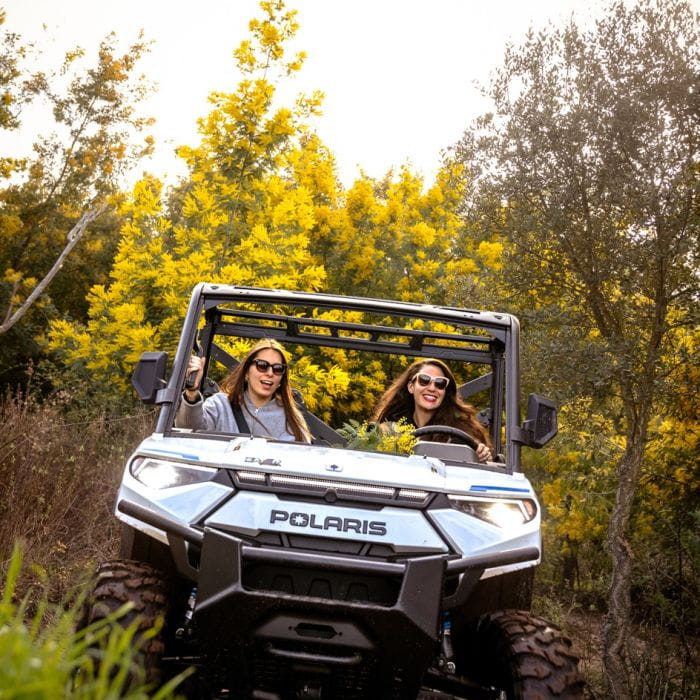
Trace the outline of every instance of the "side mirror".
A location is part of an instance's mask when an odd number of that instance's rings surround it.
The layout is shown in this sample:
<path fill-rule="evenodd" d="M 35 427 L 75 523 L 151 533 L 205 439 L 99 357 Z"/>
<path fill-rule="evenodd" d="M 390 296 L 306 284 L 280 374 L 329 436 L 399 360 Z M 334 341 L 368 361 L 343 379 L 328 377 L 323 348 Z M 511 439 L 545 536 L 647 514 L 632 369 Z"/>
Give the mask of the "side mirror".
<path fill-rule="evenodd" d="M 556 435 L 558 430 L 557 421 L 557 410 L 555 404 L 550 400 L 536 394 L 530 394 L 528 398 L 527 416 L 522 426 L 523 431 L 527 437 L 527 444 L 532 447 L 539 449 L 549 442 Z"/>
<path fill-rule="evenodd" d="M 166 385 L 167 352 L 159 352 L 144 352 L 141 357 L 132 375 L 131 381 L 140 399 L 147 404 L 151 404 L 155 403 L 158 391 Z"/>

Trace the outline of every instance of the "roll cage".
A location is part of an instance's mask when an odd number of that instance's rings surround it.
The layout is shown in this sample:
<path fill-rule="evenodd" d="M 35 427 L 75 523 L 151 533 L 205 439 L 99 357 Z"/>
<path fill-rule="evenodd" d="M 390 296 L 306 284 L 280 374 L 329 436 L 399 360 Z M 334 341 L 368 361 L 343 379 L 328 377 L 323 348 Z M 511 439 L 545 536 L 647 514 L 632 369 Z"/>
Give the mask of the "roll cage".
<path fill-rule="evenodd" d="M 252 339 L 272 338 L 286 345 L 319 346 L 376 353 L 441 359 L 449 363 L 460 362 L 488 366 L 486 372 L 459 387 L 460 395 L 466 399 L 479 392 L 489 391 L 489 406 L 480 416 L 488 425 L 496 453 L 505 453 L 505 467 L 508 472 L 520 471 L 520 449 L 522 444 L 539 447 L 556 433 L 556 411 L 547 400 L 531 394 L 527 421 L 520 426 L 519 321 L 509 314 L 367 298 L 200 283 L 193 290 L 176 353 L 172 372 L 166 383 L 164 373 L 165 353 L 148 353 L 153 365 L 160 364 L 155 382 L 143 358 L 140 364 L 141 380 L 133 380 L 143 400 L 161 405 L 156 428 L 156 433 L 171 434 L 178 402 L 185 383 L 188 358 L 194 350 L 205 359 L 204 377 L 213 359 L 232 369 L 238 362 L 217 340 L 232 337 Z M 332 444 L 343 443 L 338 433 L 314 416 L 308 415 L 309 425 L 315 437 Z M 359 314 L 363 322 L 319 318 L 318 313 L 334 310 Z M 144 385 L 152 387 L 149 400 Z"/>

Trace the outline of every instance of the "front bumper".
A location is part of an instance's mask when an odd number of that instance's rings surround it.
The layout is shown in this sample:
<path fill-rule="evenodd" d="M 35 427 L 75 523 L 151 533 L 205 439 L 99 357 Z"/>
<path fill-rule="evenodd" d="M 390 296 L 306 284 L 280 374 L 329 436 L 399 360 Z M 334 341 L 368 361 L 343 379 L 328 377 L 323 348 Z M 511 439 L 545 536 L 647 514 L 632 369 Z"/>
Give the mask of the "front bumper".
<path fill-rule="evenodd" d="M 438 650 L 441 615 L 447 603 L 455 605 L 465 599 L 486 568 L 537 560 L 540 552 L 534 547 L 454 559 L 442 554 L 389 561 L 330 553 L 291 551 L 285 548 L 252 546 L 233 535 L 208 526 L 203 530 L 170 520 L 154 510 L 123 500 L 117 507 L 123 513 L 166 532 L 171 543 L 186 541 L 201 551 L 196 570 L 189 566 L 188 575 L 195 571 L 198 590 L 194 621 L 204 656 L 222 684 L 234 684 L 243 697 L 252 697 L 254 692 L 281 693 L 301 673 L 306 680 L 317 675 L 327 697 L 354 697 L 363 691 L 377 697 L 416 697 L 422 678 Z M 455 590 L 446 595 L 445 582 L 448 577 L 459 580 Z"/>

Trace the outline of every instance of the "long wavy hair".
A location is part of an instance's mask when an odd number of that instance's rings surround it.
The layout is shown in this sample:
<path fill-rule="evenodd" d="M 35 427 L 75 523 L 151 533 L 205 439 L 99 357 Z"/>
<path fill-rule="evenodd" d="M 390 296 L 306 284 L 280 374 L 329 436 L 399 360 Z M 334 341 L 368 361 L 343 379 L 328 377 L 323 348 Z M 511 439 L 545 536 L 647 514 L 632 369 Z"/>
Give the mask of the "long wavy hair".
<path fill-rule="evenodd" d="M 411 424 L 415 408 L 414 397 L 408 390 L 408 386 L 425 366 L 432 365 L 440 369 L 450 380 L 445 390 L 443 400 L 440 405 L 433 413 L 427 425 L 445 425 L 460 429 L 491 448 L 493 443 L 486 429 L 477 419 L 475 408 L 462 400 L 457 393 L 457 386 L 455 378 L 449 367 L 441 360 L 430 358 L 416 360 L 398 377 L 381 397 L 374 412 L 372 420 L 378 423 L 389 421 L 397 421 L 404 417 Z M 443 435 L 436 434 L 431 438 L 442 442 L 448 438 Z"/>
<path fill-rule="evenodd" d="M 261 339 L 251 349 L 235 368 L 221 384 L 221 390 L 227 394 L 232 405 L 236 403 L 243 405 L 245 392 L 247 385 L 247 376 L 248 370 L 259 353 L 267 349 L 275 350 L 280 354 L 284 363 L 287 367 L 287 371 L 282 375 L 280 383 L 273 397 L 284 409 L 287 431 L 294 435 L 296 440 L 302 442 L 311 442 L 311 435 L 305 420 L 293 396 L 289 380 L 289 364 L 286 352 L 281 344 L 273 339 Z"/>

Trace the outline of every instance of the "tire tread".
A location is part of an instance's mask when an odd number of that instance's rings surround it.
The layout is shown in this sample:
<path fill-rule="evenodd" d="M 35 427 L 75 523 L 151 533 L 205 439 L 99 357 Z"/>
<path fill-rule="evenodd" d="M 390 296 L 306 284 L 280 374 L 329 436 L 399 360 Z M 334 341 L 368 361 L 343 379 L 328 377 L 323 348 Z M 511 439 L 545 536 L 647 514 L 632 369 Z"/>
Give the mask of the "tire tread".
<path fill-rule="evenodd" d="M 83 624 L 88 624 L 106 618 L 127 603 L 132 603 L 133 607 L 117 621 L 120 625 L 127 627 L 137 619 L 139 633 L 153 628 L 166 615 L 168 606 L 168 587 L 165 577 L 156 569 L 146 563 L 128 560 L 113 560 L 105 562 L 98 566 L 93 591 L 87 603 Z M 160 660 L 165 648 L 160 634 L 141 642 L 140 653 L 147 683 L 156 684 L 160 682 Z"/>
<path fill-rule="evenodd" d="M 578 657 L 573 650 L 571 641 L 556 627 L 544 619 L 525 611 L 505 610 L 484 615 L 477 624 L 476 634 L 482 649 L 487 648 L 492 662 L 487 664 L 491 675 L 511 673 L 509 697 L 515 700 L 578 700 L 583 697 L 584 683 L 578 668 Z M 504 678 L 494 678 L 497 683 L 503 682 Z M 493 663 L 494 658 L 500 659 L 500 663 Z"/>

